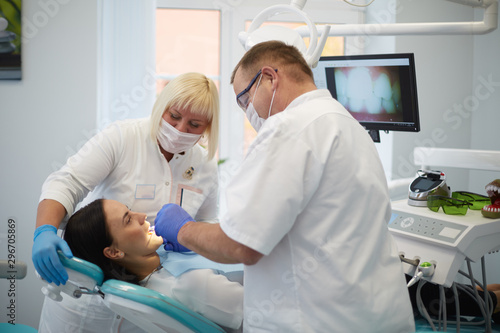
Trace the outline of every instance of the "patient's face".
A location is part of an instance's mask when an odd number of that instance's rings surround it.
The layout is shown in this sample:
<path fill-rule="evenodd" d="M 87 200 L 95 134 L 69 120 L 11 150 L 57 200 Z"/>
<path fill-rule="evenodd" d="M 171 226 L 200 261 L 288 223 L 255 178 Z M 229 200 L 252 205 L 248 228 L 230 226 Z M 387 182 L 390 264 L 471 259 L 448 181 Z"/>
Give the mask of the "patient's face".
<path fill-rule="evenodd" d="M 158 236 L 153 232 L 149 233 L 150 223 L 146 221 L 146 214 L 131 211 L 124 205 L 119 202 L 112 200 L 104 200 L 103 205 L 104 212 L 109 230 L 113 239 L 113 245 L 127 255 L 142 256 L 150 255 L 154 252 L 162 245 L 163 241 L 162 237 Z"/>

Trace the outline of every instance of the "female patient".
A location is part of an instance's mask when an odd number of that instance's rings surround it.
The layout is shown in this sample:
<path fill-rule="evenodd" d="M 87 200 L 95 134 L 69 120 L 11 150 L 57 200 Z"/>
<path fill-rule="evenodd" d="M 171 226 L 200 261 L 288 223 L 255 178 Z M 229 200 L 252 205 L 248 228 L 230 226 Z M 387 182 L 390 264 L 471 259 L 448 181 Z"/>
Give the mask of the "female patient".
<path fill-rule="evenodd" d="M 150 223 L 146 221 L 145 214 L 130 211 L 125 205 L 113 200 L 99 199 L 91 203 L 74 214 L 69 220 L 64 234 L 64 238 L 75 256 L 98 265 L 103 271 L 105 280 L 113 278 L 137 284 L 160 292 L 165 295 L 173 298 L 209 319 L 223 326 L 237 330 L 241 325 L 243 317 L 243 288 L 241 284 L 229 281 L 226 276 L 218 274 L 213 270 L 207 269 L 192 270 L 176 277 L 161 266 L 160 257 L 156 251 L 163 243 L 162 237 L 158 236 L 153 232 L 149 232 Z"/>

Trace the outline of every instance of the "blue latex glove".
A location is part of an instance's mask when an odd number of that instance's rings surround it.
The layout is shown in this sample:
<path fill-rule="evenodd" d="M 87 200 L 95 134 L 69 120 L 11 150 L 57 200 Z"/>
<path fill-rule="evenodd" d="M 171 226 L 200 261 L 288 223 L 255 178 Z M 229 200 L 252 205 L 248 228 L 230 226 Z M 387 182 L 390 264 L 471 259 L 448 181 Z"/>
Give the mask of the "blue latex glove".
<path fill-rule="evenodd" d="M 35 230 L 34 237 L 34 242 L 32 250 L 32 260 L 36 270 L 40 275 L 44 279 L 49 283 L 54 282 L 56 285 L 65 284 L 68 279 L 68 275 L 59 258 L 56 250 L 61 250 L 64 255 L 69 258 L 74 257 L 67 243 L 57 235 L 57 228 L 51 225 L 42 225 Z"/>
<path fill-rule="evenodd" d="M 165 243 L 164 244 L 164 250 L 167 251 L 180 252 L 182 253 L 187 252 L 191 252 L 191 250 L 178 243 L 175 243 L 167 242 Z"/>
<path fill-rule="evenodd" d="M 178 205 L 169 203 L 163 206 L 161 210 L 158 213 L 155 220 L 155 233 L 163 238 L 164 242 L 164 248 L 166 251 L 185 252 L 192 251 L 178 243 L 177 238 L 178 233 L 182 226 L 188 222 L 194 220 L 183 208 Z"/>

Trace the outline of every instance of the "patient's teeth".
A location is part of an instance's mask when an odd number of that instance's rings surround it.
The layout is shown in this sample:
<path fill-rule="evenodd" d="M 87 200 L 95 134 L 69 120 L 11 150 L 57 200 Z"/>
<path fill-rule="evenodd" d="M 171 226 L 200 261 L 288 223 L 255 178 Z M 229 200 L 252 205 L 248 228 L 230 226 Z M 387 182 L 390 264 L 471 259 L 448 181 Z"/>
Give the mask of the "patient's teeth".
<path fill-rule="evenodd" d="M 392 92 L 393 99 L 395 104 L 399 104 L 401 99 L 401 92 L 400 85 L 399 81 L 396 81 L 393 85 L 392 89 L 393 93 Z"/>
<path fill-rule="evenodd" d="M 366 102 L 367 111 L 372 114 L 377 114 L 381 112 L 382 104 L 382 99 L 374 94 L 371 94 L 373 95 L 369 97 Z"/>
<path fill-rule="evenodd" d="M 350 98 L 348 99 L 349 103 L 349 110 L 353 112 L 359 112 L 363 109 L 364 103 L 364 99 L 356 98 Z"/>
<path fill-rule="evenodd" d="M 387 113 L 394 113 L 396 110 L 395 105 L 392 99 L 386 100 L 388 99 L 383 99 L 382 104 Z"/>
<path fill-rule="evenodd" d="M 347 89 L 346 93 L 349 98 L 360 99 L 365 99 L 369 97 L 372 93 L 372 83 L 370 75 L 368 69 L 364 67 L 360 67 L 352 70 L 350 72 L 347 79 Z"/>
<path fill-rule="evenodd" d="M 374 95 L 378 97 L 380 97 L 386 100 L 387 100 L 391 99 L 392 95 L 392 93 L 390 81 L 388 75 L 384 73 L 382 73 L 376 80 L 374 86 Z"/>
<path fill-rule="evenodd" d="M 336 90 L 337 96 L 342 95 L 346 95 L 346 83 L 347 79 L 345 74 L 340 70 L 336 70 L 335 73 Z"/>

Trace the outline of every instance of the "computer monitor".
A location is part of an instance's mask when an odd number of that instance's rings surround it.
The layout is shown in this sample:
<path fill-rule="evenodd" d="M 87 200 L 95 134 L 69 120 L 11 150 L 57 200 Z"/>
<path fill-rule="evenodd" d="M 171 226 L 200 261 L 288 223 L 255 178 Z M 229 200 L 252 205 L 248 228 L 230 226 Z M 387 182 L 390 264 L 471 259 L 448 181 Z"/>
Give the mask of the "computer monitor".
<path fill-rule="evenodd" d="M 420 129 L 414 57 L 410 52 L 403 54 L 383 54 L 321 57 L 317 65 L 313 70 L 316 86 L 321 89 L 328 89 L 334 98 L 338 100 L 370 133 L 375 142 L 380 142 L 379 131 L 405 131 L 418 132 Z"/>

